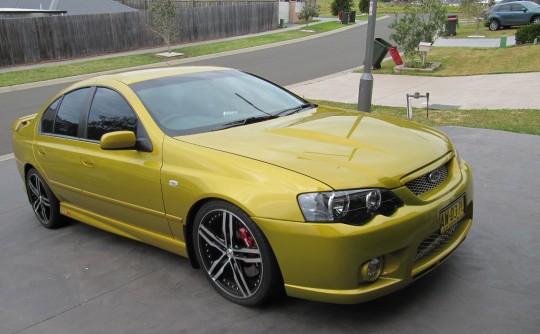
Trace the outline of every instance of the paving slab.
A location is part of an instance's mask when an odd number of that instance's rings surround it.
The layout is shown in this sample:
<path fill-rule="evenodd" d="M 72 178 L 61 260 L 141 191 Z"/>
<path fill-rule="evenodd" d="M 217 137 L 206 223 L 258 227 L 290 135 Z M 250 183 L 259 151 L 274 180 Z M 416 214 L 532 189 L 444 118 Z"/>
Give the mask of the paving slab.
<path fill-rule="evenodd" d="M 430 93 L 430 104 L 437 104 L 456 105 L 463 109 L 540 109 L 540 71 L 530 73 L 502 74 L 450 77 L 438 77 L 374 74 L 374 82 L 372 103 L 378 105 L 406 107 L 406 94 L 413 94 L 417 92 L 423 95 L 428 92 Z M 295 93 L 308 99 L 314 99 L 327 100 L 348 103 L 357 103 L 360 79 L 362 74 L 349 71 L 332 76 L 288 86 Z M 414 106 L 421 106 L 424 99 L 412 100 Z"/>
<path fill-rule="evenodd" d="M 469 38 L 439 38 L 434 42 L 433 46 L 440 47 L 462 47 L 495 48 L 500 47 L 501 43 L 501 38 L 490 38 L 474 37 Z M 507 38 L 506 46 L 511 46 L 515 45 L 515 35 L 508 35 Z"/>

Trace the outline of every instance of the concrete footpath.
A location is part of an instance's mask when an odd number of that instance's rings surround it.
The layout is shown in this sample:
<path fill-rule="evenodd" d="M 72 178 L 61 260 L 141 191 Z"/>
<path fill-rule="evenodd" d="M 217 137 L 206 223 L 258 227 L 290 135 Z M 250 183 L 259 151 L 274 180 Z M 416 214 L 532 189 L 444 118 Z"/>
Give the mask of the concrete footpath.
<path fill-rule="evenodd" d="M 374 82 L 372 103 L 378 105 L 406 107 L 406 94 L 413 94 L 418 91 L 423 96 L 426 92 L 430 92 L 430 105 L 437 104 L 454 106 L 463 109 L 540 109 L 540 71 L 531 73 L 499 74 L 452 77 L 438 77 L 374 74 Z M 288 86 L 290 90 L 307 99 L 317 99 L 348 103 L 357 103 L 358 99 L 359 84 L 362 73 L 356 73 L 351 70 L 311 81 Z M 411 100 L 414 106 L 421 105 L 426 99 Z M 387 61 L 383 66 L 390 66 Z"/>

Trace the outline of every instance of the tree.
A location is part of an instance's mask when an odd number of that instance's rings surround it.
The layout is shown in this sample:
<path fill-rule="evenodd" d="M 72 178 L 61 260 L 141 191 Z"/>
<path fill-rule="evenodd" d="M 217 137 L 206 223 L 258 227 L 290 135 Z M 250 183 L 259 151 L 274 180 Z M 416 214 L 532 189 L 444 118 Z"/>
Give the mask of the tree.
<path fill-rule="evenodd" d="M 424 63 L 426 59 L 426 53 L 418 51 L 418 46 L 420 42 L 424 42 L 433 43 L 436 36 L 444 33 L 447 18 L 445 8 L 440 0 L 420 0 L 418 6 L 407 6 L 405 13 L 392 22 L 389 27 L 394 30 L 390 36 L 390 38 L 403 47 L 404 53 L 404 58 L 414 65 L 417 57 Z"/>
<path fill-rule="evenodd" d="M 176 10 L 171 0 L 153 0 L 150 11 L 150 23 L 148 27 L 150 30 L 163 39 L 168 48 L 168 52 L 172 52 L 170 45 L 173 40 L 178 37 L 180 33 L 180 29 L 175 30 L 175 28 L 180 26 L 176 24 L 179 20 L 179 16 L 177 15 Z"/>
<path fill-rule="evenodd" d="M 348 12 L 352 12 L 351 11 L 354 5 L 353 0 L 333 0 L 331 3 L 331 13 L 333 16 L 337 16 L 340 11 Z"/>
<path fill-rule="evenodd" d="M 367 13 L 369 12 L 369 8 L 370 0 L 360 0 L 358 6 L 360 14 L 361 13 Z"/>
<path fill-rule="evenodd" d="M 479 35 L 480 24 L 482 17 L 483 12 L 486 8 L 484 4 L 479 1 L 475 0 L 462 0 L 460 5 L 463 13 L 464 13 L 466 18 L 471 19 L 476 21 L 476 35 Z"/>
<path fill-rule="evenodd" d="M 319 15 L 319 10 L 320 6 L 316 4 L 316 0 L 305 0 L 301 11 L 299 14 L 299 18 L 305 20 L 306 26 L 307 26 L 309 20 L 314 17 L 318 17 Z"/>

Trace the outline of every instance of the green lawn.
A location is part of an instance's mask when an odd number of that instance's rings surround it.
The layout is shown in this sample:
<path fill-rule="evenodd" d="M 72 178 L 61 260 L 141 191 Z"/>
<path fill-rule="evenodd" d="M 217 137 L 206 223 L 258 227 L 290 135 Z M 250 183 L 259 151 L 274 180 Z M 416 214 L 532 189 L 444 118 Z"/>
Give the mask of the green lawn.
<path fill-rule="evenodd" d="M 497 48 L 476 48 L 454 47 L 434 47 L 428 56 L 428 61 L 433 62 L 442 62 L 442 67 L 434 72 L 403 72 L 400 74 L 415 75 L 442 76 L 458 76 L 490 74 L 530 72 L 540 72 L 540 45 L 524 45 L 519 47 Z M 382 68 L 372 72 L 382 74 L 393 74 L 394 63 L 390 61 L 382 63 Z"/>
<path fill-rule="evenodd" d="M 517 28 L 513 28 L 503 29 L 495 31 L 491 31 L 480 22 L 480 25 L 478 30 L 478 34 L 487 38 L 499 38 L 503 36 L 511 36 L 515 35 Z M 456 32 L 456 35 L 448 38 L 468 38 L 468 36 L 476 35 L 477 26 L 476 23 L 460 22 L 459 27 Z"/>
<path fill-rule="evenodd" d="M 458 126 L 499 130 L 529 134 L 540 135 L 540 109 L 530 110 L 510 110 L 506 109 L 498 110 L 430 110 L 427 119 L 425 109 L 414 109 L 413 121 L 419 123 L 431 126 Z M 378 106 L 373 106 L 373 113 L 406 119 L 406 109 L 398 107 Z M 312 102 L 320 104 L 353 110 L 357 110 L 357 105 L 328 101 L 316 100 Z"/>
<path fill-rule="evenodd" d="M 92 60 L 69 64 L 43 67 L 32 69 L 0 73 L 0 87 L 53 79 L 85 74 L 114 70 L 168 61 L 169 59 L 158 57 L 150 53 L 136 55 L 111 57 L 99 60 Z M 305 32 L 299 31 L 305 28 L 265 35 L 218 42 L 194 46 L 187 46 L 174 49 L 174 51 L 184 53 L 184 58 L 193 57 L 235 50 L 274 43 L 305 37 L 333 30 L 339 29 L 345 27 L 339 21 L 333 21 L 308 26 L 312 30 L 316 32 Z"/>

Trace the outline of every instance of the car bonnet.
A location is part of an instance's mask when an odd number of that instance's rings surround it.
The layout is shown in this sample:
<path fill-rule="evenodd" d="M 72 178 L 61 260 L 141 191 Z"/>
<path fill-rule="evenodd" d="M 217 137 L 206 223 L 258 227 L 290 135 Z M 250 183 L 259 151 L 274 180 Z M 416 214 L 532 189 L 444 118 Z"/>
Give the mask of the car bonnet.
<path fill-rule="evenodd" d="M 268 121 L 212 132 L 193 135 L 176 137 L 178 140 L 254 159 L 312 177 L 336 189 L 347 189 L 361 187 L 376 187 L 395 188 L 401 186 L 400 179 L 449 153 L 453 149 L 450 140 L 442 133 L 434 129 L 398 119 L 325 107 L 319 107 L 309 111 Z"/>

